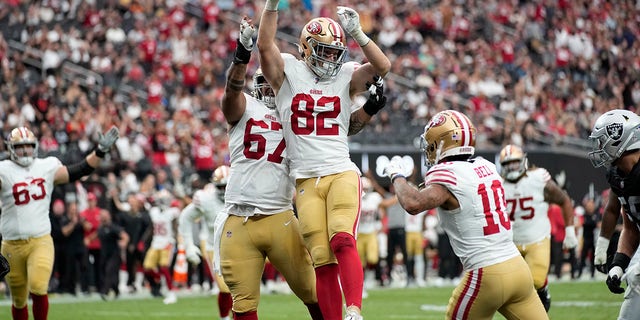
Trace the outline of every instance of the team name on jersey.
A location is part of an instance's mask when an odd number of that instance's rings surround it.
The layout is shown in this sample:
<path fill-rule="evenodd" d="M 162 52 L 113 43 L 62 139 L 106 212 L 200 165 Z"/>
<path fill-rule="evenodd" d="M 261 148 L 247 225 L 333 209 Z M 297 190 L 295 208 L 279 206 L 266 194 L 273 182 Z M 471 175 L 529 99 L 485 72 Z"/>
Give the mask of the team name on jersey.
<path fill-rule="evenodd" d="M 476 167 L 475 166 L 474 170 L 480 179 L 481 178 L 486 177 L 491 175 L 495 173 L 492 170 L 486 166 L 482 165 L 484 166 Z"/>
<path fill-rule="evenodd" d="M 310 89 L 310 94 L 314 94 L 321 95 L 323 94 L 323 91 L 318 89 Z"/>
<path fill-rule="evenodd" d="M 272 121 L 277 122 L 278 122 L 278 120 L 274 115 L 270 114 L 265 114 L 264 118 Z"/>

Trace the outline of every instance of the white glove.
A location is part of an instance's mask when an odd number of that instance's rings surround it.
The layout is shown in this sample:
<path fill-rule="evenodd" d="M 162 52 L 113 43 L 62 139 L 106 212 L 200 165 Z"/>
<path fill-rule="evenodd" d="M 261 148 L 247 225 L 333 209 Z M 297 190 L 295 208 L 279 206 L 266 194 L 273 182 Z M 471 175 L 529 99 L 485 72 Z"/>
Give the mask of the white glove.
<path fill-rule="evenodd" d="M 255 33 L 255 26 L 251 24 L 249 18 L 244 17 L 240 24 L 240 30 L 239 41 L 244 47 L 247 51 L 252 51 L 253 47 L 253 37 Z"/>
<path fill-rule="evenodd" d="M 337 6 L 337 14 L 339 18 L 341 24 L 345 31 L 351 35 L 361 47 L 366 45 L 370 40 L 368 36 L 363 32 L 360 24 L 359 15 L 354 9 L 347 7 L 341 6 Z"/>
<path fill-rule="evenodd" d="M 607 259 L 607 252 L 609 245 L 610 240 L 605 238 L 606 237 L 599 236 L 596 243 L 594 257 L 594 264 L 598 270 L 603 273 L 607 273 L 606 271 L 607 265 L 606 267 Z"/>
<path fill-rule="evenodd" d="M 406 173 L 407 169 L 405 167 L 405 162 L 400 156 L 396 155 L 391 159 L 384 169 L 384 174 L 390 178 L 392 182 L 397 177 L 406 177 L 405 173 Z"/>
<path fill-rule="evenodd" d="M 565 229 L 565 237 L 563 243 L 563 248 L 566 249 L 570 249 L 575 248 L 578 244 L 578 239 L 577 239 L 574 226 L 567 226 Z"/>
<path fill-rule="evenodd" d="M 188 245 L 187 246 L 185 252 L 187 260 L 191 263 L 195 265 L 199 264 L 201 261 L 201 257 L 200 259 L 201 254 L 201 250 L 196 246 L 192 244 Z"/>
<path fill-rule="evenodd" d="M 109 151 L 119 137 L 119 130 L 116 126 L 112 126 L 104 135 L 100 132 L 98 134 L 98 148 L 101 152 L 105 153 L 109 152 Z"/>

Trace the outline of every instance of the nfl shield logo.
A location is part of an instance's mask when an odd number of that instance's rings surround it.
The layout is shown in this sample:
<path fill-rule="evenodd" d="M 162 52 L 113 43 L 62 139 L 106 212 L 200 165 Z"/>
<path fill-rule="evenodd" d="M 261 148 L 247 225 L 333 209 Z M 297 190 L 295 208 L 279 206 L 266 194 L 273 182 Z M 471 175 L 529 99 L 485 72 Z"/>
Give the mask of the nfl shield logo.
<path fill-rule="evenodd" d="M 614 140 L 618 140 L 621 138 L 623 129 L 623 125 L 620 123 L 614 123 L 607 126 L 606 125 L 606 130 L 607 134 L 610 138 Z"/>

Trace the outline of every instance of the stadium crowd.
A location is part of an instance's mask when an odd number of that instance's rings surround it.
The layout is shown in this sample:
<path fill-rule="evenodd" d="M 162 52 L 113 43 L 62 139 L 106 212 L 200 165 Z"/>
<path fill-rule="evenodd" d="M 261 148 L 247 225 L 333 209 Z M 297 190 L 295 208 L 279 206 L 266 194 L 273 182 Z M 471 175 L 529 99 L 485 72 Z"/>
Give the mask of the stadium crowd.
<path fill-rule="evenodd" d="M 3 137 L 16 126 L 29 126 L 39 138 L 40 154 L 56 155 L 66 164 L 78 162 L 92 150 L 98 133 L 115 124 L 122 134 L 106 163 L 85 181 L 57 189 L 52 212 L 84 212 L 96 207 L 117 211 L 111 200 L 127 202 L 132 213 L 154 205 L 156 192 L 167 189 L 179 201 L 187 199 L 202 182 L 210 179 L 215 167 L 229 162 L 226 124 L 220 105 L 227 67 L 234 53 L 240 20 L 244 14 L 258 22 L 262 1 L 228 0 L 53 0 L 31 1 L 11 0 L 0 3 L 0 130 Z M 289 1 L 281 1 L 279 24 L 281 49 L 295 54 L 299 29 L 312 17 L 334 15 L 336 5 L 349 5 L 359 11 L 364 31 L 379 44 L 392 62 L 391 74 L 386 77 L 388 104 L 362 133 L 350 138 L 354 144 L 401 144 L 418 135 L 431 116 L 447 108 L 465 112 L 478 127 L 478 148 L 500 146 L 509 143 L 530 147 L 581 141 L 588 135 L 595 119 L 609 109 L 624 108 L 634 111 L 640 100 L 640 29 L 640 4 L 633 1 L 542 0 L 530 1 L 345 1 Z M 143 249 L 142 234 L 130 235 L 134 251 Z M 350 38 L 351 60 L 363 59 L 357 45 Z M 127 224 L 126 213 L 119 212 L 117 222 Z M 249 75 L 255 71 L 257 58 L 252 58 Z M 82 291 L 88 291 L 88 282 L 82 282 Z M 82 240 L 72 243 L 83 247 Z"/>

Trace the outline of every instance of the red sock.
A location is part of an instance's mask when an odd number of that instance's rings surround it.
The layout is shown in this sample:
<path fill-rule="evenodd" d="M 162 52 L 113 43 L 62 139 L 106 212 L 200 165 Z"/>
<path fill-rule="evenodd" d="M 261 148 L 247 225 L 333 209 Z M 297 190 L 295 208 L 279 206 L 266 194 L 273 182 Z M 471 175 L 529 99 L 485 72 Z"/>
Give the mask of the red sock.
<path fill-rule="evenodd" d="M 30 294 L 33 302 L 32 309 L 34 320 L 47 320 L 48 312 L 49 308 L 48 295 L 40 295 Z"/>
<path fill-rule="evenodd" d="M 315 268 L 318 303 L 325 320 L 342 320 L 342 294 L 340 289 L 340 285 L 338 281 L 338 264 L 330 264 Z"/>
<path fill-rule="evenodd" d="M 335 235 L 330 242 L 332 250 L 338 261 L 340 282 L 345 299 L 346 307 L 354 305 L 361 309 L 362 303 L 362 294 L 364 277 L 360 259 L 357 250 L 355 238 L 347 233 L 342 232 Z"/>
<path fill-rule="evenodd" d="M 11 311 L 13 320 L 28 320 L 28 306 L 25 305 L 24 307 L 19 309 L 12 305 Z"/>
<path fill-rule="evenodd" d="M 234 313 L 234 320 L 258 320 L 258 318 L 257 311 L 249 311 L 251 312 L 239 313 Z"/>
<path fill-rule="evenodd" d="M 160 267 L 159 271 L 165 279 L 165 280 L 168 290 L 172 291 L 174 287 L 173 286 L 171 274 L 168 267 Z"/>
<path fill-rule="evenodd" d="M 159 276 L 158 272 L 152 269 L 144 269 L 144 272 L 145 278 L 152 284 L 158 281 Z"/>
<path fill-rule="evenodd" d="M 221 319 L 222 318 L 228 316 L 232 308 L 233 302 L 232 297 L 230 293 L 226 293 L 220 292 L 217 299 L 218 301 L 219 311 Z"/>
<path fill-rule="evenodd" d="M 322 320 L 324 319 L 319 305 L 318 303 L 313 303 L 315 304 L 304 304 L 306 305 L 308 309 L 312 319 L 315 320 Z"/>
<path fill-rule="evenodd" d="M 275 280 L 277 275 L 277 271 L 275 267 L 269 262 L 270 263 L 266 263 L 265 266 L 263 273 L 266 280 Z"/>

